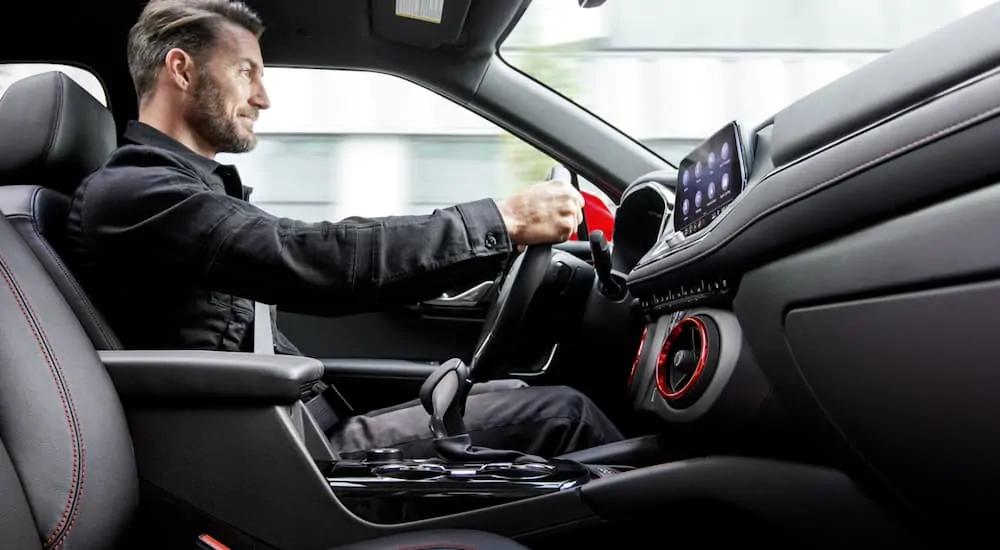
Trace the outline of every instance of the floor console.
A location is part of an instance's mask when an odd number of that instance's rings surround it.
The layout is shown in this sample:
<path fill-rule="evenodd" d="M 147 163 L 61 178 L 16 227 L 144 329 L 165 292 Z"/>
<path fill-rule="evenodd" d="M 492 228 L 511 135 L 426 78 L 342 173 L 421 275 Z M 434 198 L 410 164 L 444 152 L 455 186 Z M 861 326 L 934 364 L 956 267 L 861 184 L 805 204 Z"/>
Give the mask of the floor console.
<path fill-rule="evenodd" d="M 393 524 L 431 518 L 491 506 L 578 487 L 593 479 L 616 474 L 619 470 L 603 466 L 592 466 L 563 460 L 511 462 L 455 463 L 437 459 L 402 459 L 395 449 L 375 449 L 365 459 L 332 461 L 320 466 L 331 488 L 345 506 L 358 516 L 374 523 Z"/>

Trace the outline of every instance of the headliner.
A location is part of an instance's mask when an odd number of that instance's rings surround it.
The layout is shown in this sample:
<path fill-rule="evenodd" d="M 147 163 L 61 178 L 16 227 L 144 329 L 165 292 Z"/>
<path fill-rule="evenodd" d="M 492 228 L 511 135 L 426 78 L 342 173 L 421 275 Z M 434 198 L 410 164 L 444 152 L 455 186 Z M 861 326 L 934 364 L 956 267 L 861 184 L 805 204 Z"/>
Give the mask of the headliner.
<path fill-rule="evenodd" d="M 490 56 L 507 31 L 529 5 L 531 0 L 472 0 L 460 44 L 429 50 L 392 42 L 372 34 L 370 2 L 363 0 L 247 0 L 248 5 L 258 10 L 267 28 L 261 42 L 267 66 L 284 66 L 376 70 L 416 81 L 462 102 L 474 94 Z M 84 67 L 96 74 L 103 82 L 120 129 L 126 120 L 138 116 L 135 96 L 127 70 L 125 46 L 128 32 L 146 0 L 121 0 L 114 3 L 115 10 L 104 9 L 91 3 L 67 3 L 57 6 L 42 2 L 22 3 L 16 16 L 11 11 L 0 23 L 0 62 L 55 62 Z M 35 32 L 23 32 L 26 27 Z"/>

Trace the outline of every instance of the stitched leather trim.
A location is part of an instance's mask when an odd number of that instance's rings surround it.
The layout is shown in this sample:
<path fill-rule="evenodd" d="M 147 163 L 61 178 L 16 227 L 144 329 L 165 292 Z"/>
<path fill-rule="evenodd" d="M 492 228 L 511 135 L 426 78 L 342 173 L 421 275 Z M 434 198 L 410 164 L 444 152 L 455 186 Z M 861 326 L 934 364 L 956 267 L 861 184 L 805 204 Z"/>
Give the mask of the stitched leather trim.
<path fill-rule="evenodd" d="M 57 391 L 71 435 L 72 461 L 71 486 L 61 518 L 50 534 L 45 539 L 43 547 L 47 549 L 57 547 L 62 544 L 74 525 L 77 516 L 85 482 L 85 451 L 79 418 L 60 363 L 38 318 L 5 260 L 0 255 L 0 278 L 4 279 L 42 352 L 56 386 Z"/>

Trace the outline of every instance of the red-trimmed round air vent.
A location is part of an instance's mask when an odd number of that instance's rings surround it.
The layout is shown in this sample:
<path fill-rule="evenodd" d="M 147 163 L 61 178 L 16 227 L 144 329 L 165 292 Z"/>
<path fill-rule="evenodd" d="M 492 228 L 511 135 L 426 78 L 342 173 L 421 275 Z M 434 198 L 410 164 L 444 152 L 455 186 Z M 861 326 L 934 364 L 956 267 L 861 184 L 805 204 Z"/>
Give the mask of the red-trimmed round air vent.
<path fill-rule="evenodd" d="M 644 328 L 633 364 L 628 382 L 628 389 L 631 389 L 633 382 L 639 366 L 645 343 L 648 329 Z"/>
<path fill-rule="evenodd" d="M 663 343 L 656 365 L 656 386 L 661 396 L 673 406 L 682 407 L 691 405 L 704 391 L 718 361 L 718 350 L 719 334 L 714 322 L 703 315 L 682 318 L 673 328 Z"/>

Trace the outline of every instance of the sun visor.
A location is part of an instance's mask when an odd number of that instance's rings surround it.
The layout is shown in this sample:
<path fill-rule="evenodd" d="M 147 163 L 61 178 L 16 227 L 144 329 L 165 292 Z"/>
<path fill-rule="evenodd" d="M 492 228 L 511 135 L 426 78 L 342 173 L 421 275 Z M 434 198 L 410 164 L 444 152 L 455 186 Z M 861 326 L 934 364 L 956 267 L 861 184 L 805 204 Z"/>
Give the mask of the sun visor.
<path fill-rule="evenodd" d="M 431 49 L 457 42 L 460 37 L 472 0 L 371 0 L 373 33 L 377 36 L 390 41 Z"/>

